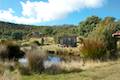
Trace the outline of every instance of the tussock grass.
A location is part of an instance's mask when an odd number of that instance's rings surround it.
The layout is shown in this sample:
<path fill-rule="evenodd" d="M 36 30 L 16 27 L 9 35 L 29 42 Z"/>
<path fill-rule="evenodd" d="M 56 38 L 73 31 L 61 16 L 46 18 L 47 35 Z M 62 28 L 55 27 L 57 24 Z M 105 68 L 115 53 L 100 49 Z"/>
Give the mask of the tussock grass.
<path fill-rule="evenodd" d="M 100 67 L 95 68 L 97 67 L 95 67 L 91 69 L 90 67 L 88 70 L 84 70 L 81 72 L 74 72 L 65 74 L 65 73 L 54 75 L 45 74 L 37 75 L 25 76 L 24 75 L 22 79 L 25 80 L 35 80 L 33 79 L 38 80 L 119 80 L 120 78 L 120 66 L 119 68 L 120 64 L 120 61 L 116 62 L 116 61 L 111 62 L 111 61 L 107 63 L 104 63 L 104 65 L 101 63 Z"/>
<path fill-rule="evenodd" d="M 95 59 L 103 60 L 105 58 L 106 54 L 106 47 L 103 41 L 102 40 L 92 39 L 85 39 L 83 42 L 83 44 L 80 48 L 81 56 L 85 58 L 92 59 L 96 60 Z"/>
<path fill-rule="evenodd" d="M 31 50 L 27 52 L 26 56 L 28 60 L 29 67 L 31 71 L 37 72 L 41 73 L 44 69 L 43 62 L 45 58 L 46 60 L 47 55 L 46 52 L 39 48 L 34 48 L 36 49 L 31 49 Z"/>
<path fill-rule="evenodd" d="M 20 50 L 20 46 L 18 45 L 17 44 L 15 41 L 1 41 L 0 44 L 0 59 L 4 61 L 5 60 L 18 60 L 20 58 L 24 56 L 24 52 Z"/>
<path fill-rule="evenodd" d="M 18 69 L 22 76 L 23 75 L 31 75 L 32 73 L 32 71 L 27 67 L 29 66 L 19 66 L 19 68 Z"/>
<path fill-rule="evenodd" d="M 80 52 L 79 48 L 75 47 L 77 48 L 65 47 L 61 47 L 56 49 L 56 54 L 58 55 L 62 55 L 65 56 L 63 55 L 68 56 L 79 56 L 80 58 Z"/>
<path fill-rule="evenodd" d="M 22 80 L 21 77 L 21 76 L 18 70 L 17 70 L 13 72 L 9 72 L 11 71 L 7 70 L 2 74 L 0 76 L 0 80 Z"/>
<path fill-rule="evenodd" d="M 0 61 L 0 73 L 4 73 L 5 69 L 6 70 L 14 71 L 17 67 L 17 66 L 16 62 L 12 61 L 6 61 L 4 62 Z"/>
<path fill-rule="evenodd" d="M 29 46 L 35 44 L 39 45 L 37 46 L 42 45 L 42 38 L 31 38 L 28 40 L 23 40 L 21 44 L 21 46 Z M 53 37 L 44 37 L 44 44 L 55 44 L 54 39 Z M 36 42 L 37 42 L 37 43 L 36 44 Z"/>
<path fill-rule="evenodd" d="M 77 72 L 81 72 L 85 70 L 88 70 L 101 67 L 102 66 L 106 66 L 111 64 L 115 62 L 112 61 L 102 62 L 98 60 L 98 61 L 91 60 L 87 60 L 85 63 L 82 61 L 77 61 L 71 60 L 73 61 L 67 62 L 63 61 L 58 63 L 55 63 L 47 62 L 46 68 L 45 68 L 47 73 L 50 74 L 57 74 L 70 73 Z"/>
<path fill-rule="evenodd" d="M 82 71 L 81 66 L 83 65 L 79 62 L 74 61 L 68 62 L 67 62 L 61 61 L 63 62 L 55 63 L 47 62 L 46 68 L 46 72 L 52 74 L 56 74 L 65 73 L 78 72 Z"/>

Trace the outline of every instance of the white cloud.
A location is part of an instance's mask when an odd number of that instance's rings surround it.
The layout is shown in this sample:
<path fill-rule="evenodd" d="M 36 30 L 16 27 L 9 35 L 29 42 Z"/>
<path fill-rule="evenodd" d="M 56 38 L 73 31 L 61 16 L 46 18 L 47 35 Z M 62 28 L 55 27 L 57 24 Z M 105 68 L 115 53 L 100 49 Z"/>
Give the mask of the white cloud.
<path fill-rule="evenodd" d="M 29 17 L 31 18 L 21 17 L 15 16 L 13 15 L 14 11 L 10 8 L 7 10 L 0 10 L 0 20 L 5 21 L 13 22 L 20 23 L 28 24 L 31 23 L 36 23 L 37 22 L 36 19 Z"/>
<path fill-rule="evenodd" d="M 104 2 L 104 0 L 48 0 L 48 2 L 38 1 L 30 2 L 32 1 L 20 2 L 22 7 L 22 13 L 21 11 L 22 16 L 14 16 L 15 11 L 14 11 L 10 8 L 7 10 L 0 10 L 0 20 L 9 21 L 13 22 L 13 21 L 17 23 L 22 23 L 29 24 L 42 22 L 54 20 L 58 19 L 63 18 L 69 14 L 70 13 L 75 12 L 73 11 L 78 11 L 85 8 L 97 8 L 102 6 Z"/>

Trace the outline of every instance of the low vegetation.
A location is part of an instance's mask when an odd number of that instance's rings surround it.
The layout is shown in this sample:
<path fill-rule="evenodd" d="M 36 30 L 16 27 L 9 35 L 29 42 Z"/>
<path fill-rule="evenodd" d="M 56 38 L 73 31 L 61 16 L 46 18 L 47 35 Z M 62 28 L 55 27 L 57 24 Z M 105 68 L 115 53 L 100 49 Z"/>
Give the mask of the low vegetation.
<path fill-rule="evenodd" d="M 89 68 L 90 69 L 85 69 L 85 72 L 84 70 L 79 72 L 73 72 L 65 74 L 65 73 L 55 75 L 43 74 L 39 75 L 37 74 L 29 76 L 24 76 L 23 75 L 22 80 L 67 80 L 65 79 L 74 80 L 119 80 L 120 76 L 120 61 L 118 61 L 120 60 L 116 61 L 110 62 L 112 61 L 105 63 L 101 63 L 100 65 L 98 62 L 97 66 L 96 67 L 92 67 L 88 66 Z M 88 65 L 93 65 L 95 64 L 91 64 L 91 63 Z M 98 67 L 98 63 L 99 64 L 99 65 Z"/>
<path fill-rule="evenodd" d="M 0 59 L 4 61 L 5 60 L 18 60 L 20 58 L 24 57 L 25 53 L 24 52 L 20 50 L 20 48 L 15 42 L 9 41 L 1 41 L 0 46 Z"/>
<path fill-rule="evenodd" d="M 8 70 L 4 71 L 5 72 L 1 75 L 0 76 L 0 80 L 21 80 L 22 78 L 22 77 L 18 70 L 16 70 L 13 72 L 12 72 Z"/>
<path fill-rule="evenodd" d="M 43 62 L 47 57 L 46 53 L 41 49 L 32 49 L 28 51 L 26 55 L 26 56 L 28 60 L 29 68 L 31 71 L 41 73 L 43 70 L 44 72 L 44 63 Z"/>
<path fill-rule="evenodd" d="M 86 39 L 85 41 L 84 39 L 83 46 L 80 47 L 81 57 L 95 60 L 96 59 L 103 60 L 104 57 L 105 59 L 106 53 L 106 49 L 105 45 L 102 41 L 93 39 Z"/>
<path fill-rule="evenodd" d="M 120 78 L 118 73 L 120 72 L 119 65 L 120 62 L 119 57 L 119 53 L 117 49 L 117 38 L 113 37 L 112 34 L 120 30 L 120 22 L 114 18 L 112 17 L 106 17 L 102 19 L 96 16 L 93 16 L 89 17 L 85 20 L 81 22 L 78 26 L 70 25 L 65 25 L 58 27 L 54 27 L 46 26 L 42 27 L 26 25 L 21 25 L 10 23 L 4 22 L 0 22 L 0 40 L 0 80 L 67 80 L 65 79 L 74 80 L 100 80 L 98 79 L 105 80 L 115 79 L 117 80 Z M 74 48 L 73 47 L 69 47 L 58 44 L 58 40 L 60 36 L 63 36 L 66 35 L 73 36 L 71 35 L 81 36 L 77 42 L 78 46 Z M 53 63 L 48 60 L 48 57 L 50 54 L 64 57 L 61 61 L 57 63 Z M 28 60 L 28 65 L 24 66 L 19 61 L 20 58 L 24 58 Z M 40 33 L 41 35 L 42 36 L 37 35 L 30 37 L 31 33 Z M 74 59 L 77 55 L 78 60 Z M 47 65 L 45 65 L 45 60 L 47 63 Z M 112 73 L 113 77 L 110 76 Z M 112 61 L 112 60 L 116 60 L 117 61 Z M 104 72 L 105 74 L 102 73 Z"/>

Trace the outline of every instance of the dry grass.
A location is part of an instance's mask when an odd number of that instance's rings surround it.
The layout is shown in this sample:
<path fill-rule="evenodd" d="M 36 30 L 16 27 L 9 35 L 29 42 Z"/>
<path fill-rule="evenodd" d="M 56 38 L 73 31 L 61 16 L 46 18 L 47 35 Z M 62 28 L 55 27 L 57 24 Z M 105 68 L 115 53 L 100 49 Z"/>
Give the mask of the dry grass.
<path fill-rule="evenodd" d="M 0 61 L 0 73 L 4 73 L 5 70 L 9 70 L 12 71 L 16 69 L 17 67 L 16 62 L 12 61 L 6 61 L 4 62 Z"/>
<path fill-rule="evenodd" d="M 78 47 L 74 48 L 70 47 L 61 47 L 61 46 L 57 44 L 55 44 L 51 45 L 43 46 L 42 48 L 47 51 L 54 51 L 56 53 L 54 54 L 63 55 L 71 55 L 75 56 L 76 55 L 80 55 L 79 48 Z"/>
<path fill-rule="evenodd" d="M 82 64 L 80 62 L 74 61 L 70 61 L 72 62 L 62 62 L 57 65 L 61 66 L 62 70 L 66 72 L 78 72 L 82 70 L 81 68 Z"/>
<path fill-rule="evenodd" d="M 22 76 L 23 75 L 31 75 L 32 73 L 32 71 L 27 67 L 29 66 L 21 66 L 23 65 L 19 66 L 19 68 L 18 69 Z"/>
<path fill-rule="evenodd" d="M 46 69 L 47 72 L 50 73 L 54 74 L 61 73 L 66 73 L 71 72 L 69 73 L 74 72 L 82 72 L 80 71 L 85 70 L 98 67 L 103 66 L 109 64 L 109 62 L 105 62 L 95 61 L 90 60 L 92 61 L 87 61 L 84 63 L 81 61 L 75 61 L 67 62 L 61 61 L 63 62 L 55 63 L 47 62 Z"/>
<path fill-rule="evenodd" d="M 61 62 L 57 64 L 60 66 L 61 70 L 62 69 L 68 72 L 76 71 L 85 70 L 97 67 L 103 66 L 108 64 L 112 61 L 108 62 L 104 62 L 96 61 L 90 60 L 92 61 L 86 61 L 85 63 L 81 61 L 77 61 L 65 62 Z M 84 65 L 83 66 L 83 64 L 84 64 Z"/>
<path fill-rule="evenodd" d="M 78 72 L 63 73 L 55 75 L 44 74 L 38 75 L 39 74 L 28 76 L 23 76 L 23 78 L 21 79 L 26 80 L 119 80 L 120 78 L 120 60 L 116 61 L 112 61 L 104 62 L 97 62 L 99 61 L 95 62 L 91 61 L 86 62 L 86 65 L 84 65 L 88 67 L 84 68 L 85 70 Z M 72 64 L 77 65 L 74 63 L 70 63 L 72 66 Z M 79 66 L 78 63 L 77 66 Z M 90 66 L 87 66 L 88 65 Z"/>
<path fill-rule="evenodd" d="M 29 66 L 30 70 L 37 72 L 40 72 L 41 73 L 44 69 L 43 63 L 44 59 L 48 56 L 46 56 L 46 52 L 39 48 L 38 49 L 36 48 L 37 49 L 32 49 L 29 51 L 28 51 L 26 56 L 27 56 Z"/>
<path fill-rule="evenodd" d="M 28 40 L 24 40 L 21 42 L 21 46 L 29 46 L 32 45 L 36 40 L 39 44 L 40 43 L 42 42 L 42 38 L 31 38 Z M 44 37 L 44 44 L 55 44 L 54 39 L 53 37 Z"/>
<path fill-rule="evenodd" d="M 80 50 L 82 57 L 88 58 L 89 60 L 89 58 L 92 59 L 97 59 L 102 60 L 106 55 L 106 47 L 103 41 L 102 40 L 94 39 L 85 39 L 83 42 L 83 46 L 80 47 Z"/>
<path fill-rule="evenodd" d="M 22 80 L 21 77 L 21 76 L 18 70 L 17 70 L 13 72 L 9 72 L 11 71 L 7 70 L 1 75 L 0 76 L 0 80 Z"/>

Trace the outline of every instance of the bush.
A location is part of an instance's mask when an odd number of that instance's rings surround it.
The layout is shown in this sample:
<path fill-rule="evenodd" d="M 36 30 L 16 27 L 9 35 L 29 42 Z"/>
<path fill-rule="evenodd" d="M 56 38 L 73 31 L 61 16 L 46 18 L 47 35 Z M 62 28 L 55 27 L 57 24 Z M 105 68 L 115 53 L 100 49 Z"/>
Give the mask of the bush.
<path fill-rule="evenodd" d="M 116 38 L 111 35 L 117 31 L 117 26 L 116 28 L 115 24 L 109 24 L 104 30 L 103 36 L 104 35 L 105 36 L 104 41 L 106 45 L 107 51 L 109 55 L 109 58 L 112 59 L 117 59 L 118 54 L 117 53 L 117 38 Z"/>
<path fill-rule="evenodd" d="M 3 41 L 5 42 L 1 42 L 0 45 L 0 59 L 4 60 L 8 59 L 6 60 L 18 60 L 18 59 L 23 57 L 24 56 L 24 52 L 20 50 L 20 48 L 16 43 L 9 41 Z"/>
<path fill-rule="evenodd" d="M 93 59 L 103 59 L 103 57 L 104 57 L 106 52 L 106 48 L 103 42 L 99 40 L 91 39 L 86 39 L 85 41 L 84 39 L 83 46 L 81 46 L 80 50 L 82 58 L 83 57 Z"/>
<path fill-rule="evenodd" d="M 117 59 L 118 54 L 117 51 L 117 42 L 116 38 L 111 35 L 116 32 L 118 29 L 119 31 L 119 29 L 114 20 L 114 18 L 108 17 L 109 18 L 105 18 L 105 20 L 104 20 L 98 24 L 96 28 L 91 32 L 90 33 L 87 38 L 89 39 L 86 43 L 86 40 L 84 43 L 85 45 L 83 46 L 81 51 L 85 54 L 85 53 L 88 54 L 88 52 L 90 57 L 91 53 L 99 53 L 99 51 L 105 52 L 106 58 L 107 59 Z M 103 56 L 100 57 L 104 58 L 104 54 Z M 87 46 L 85 46 L 86 44 Z M 104 49 L 101 49 L 102 48 Z"/>
<path fill-rule="evenodd" d="M 46 52 L 42 51 L 44 50 L 38 49 L 34 49 L 30 50 L 27 54 L 28 62 L 30 70 L 34 72 L 39 72 L 40 73 L 44 70 L 44 66 L 43 62 L 44 60 L 47 56 L 46 57 Z"/>
<path fill-rule="evenodd" d="M 13 32 L 11 36 L 12 38 L 13 39 L 18 40 L 22 40 L 23 36 L 23 32 L 20 32 L 16 31 L 18 32 Z"/>

